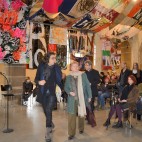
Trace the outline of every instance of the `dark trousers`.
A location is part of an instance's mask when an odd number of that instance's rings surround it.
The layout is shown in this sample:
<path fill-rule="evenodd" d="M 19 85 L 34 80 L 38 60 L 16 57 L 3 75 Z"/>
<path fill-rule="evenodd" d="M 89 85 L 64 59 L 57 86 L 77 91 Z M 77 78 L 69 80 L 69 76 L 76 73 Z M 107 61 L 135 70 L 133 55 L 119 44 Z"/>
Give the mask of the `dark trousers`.
<path fill-rule="evenodd" d="M 46 118 L 46 127 L 51 127 L 52 125 L 52 112 L 56 102 L 56 96 L 55 95 L 51 95 L 49 94 L 45 96 L 42 106 L 43 106 L 43 108 Z"/>
<path fill-rule="evenodd" d="M 107 118 L 111 119 L 114 113 L 116 112 L 117 116 L 118 116 L 118 120 L 121 122 L 122 121 L 122 117 L 121 106 L 118 104 L 114 106 L 111 106 L 110 113 L 109 112 L 109 117 Z"/>
<path fill-rule="evenodd" d="M 93 112 L 95 108 L 94 104 L 95 100 L 95 99 L 94 95 L 91 99 L 91 102 L 90 103 L 92 112 Z"/>

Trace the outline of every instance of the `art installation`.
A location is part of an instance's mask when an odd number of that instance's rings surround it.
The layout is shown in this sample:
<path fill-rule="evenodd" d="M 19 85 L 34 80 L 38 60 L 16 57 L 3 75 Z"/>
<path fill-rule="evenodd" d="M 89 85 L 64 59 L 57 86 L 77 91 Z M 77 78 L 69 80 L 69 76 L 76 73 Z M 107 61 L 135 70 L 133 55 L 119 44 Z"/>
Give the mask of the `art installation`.
<path fill-rule="evenodd" d="M 26 19 L 28 11 L 27 6 L 20 0 L 11 1 L 5 0 L 0 0 L 0 62 L 11 63 L 16 63 L 25 64 L 27 61 L 26 54 L 27 50 L 26 43 L 26 29 L 25 31 L 26 25 Z"/>

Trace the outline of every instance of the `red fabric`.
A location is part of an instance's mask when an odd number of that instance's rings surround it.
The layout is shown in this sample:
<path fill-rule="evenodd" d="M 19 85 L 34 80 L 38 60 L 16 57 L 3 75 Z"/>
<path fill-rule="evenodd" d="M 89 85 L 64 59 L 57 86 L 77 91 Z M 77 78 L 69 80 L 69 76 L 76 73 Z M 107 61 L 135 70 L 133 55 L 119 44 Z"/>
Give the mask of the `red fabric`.
<path fill-rule="evenodd" d="M 48 51 L 51 52 L 56 52 L 57 50 L 57 45 L 55 44 L 48 44 Z"/>
<path fill-rule="evenodd" d="M 42 8 L 47 12 L 50 13 L 58 13 L 58 9 L 61 4 L 63 1 L 64 0 L 44 0 Z"/>

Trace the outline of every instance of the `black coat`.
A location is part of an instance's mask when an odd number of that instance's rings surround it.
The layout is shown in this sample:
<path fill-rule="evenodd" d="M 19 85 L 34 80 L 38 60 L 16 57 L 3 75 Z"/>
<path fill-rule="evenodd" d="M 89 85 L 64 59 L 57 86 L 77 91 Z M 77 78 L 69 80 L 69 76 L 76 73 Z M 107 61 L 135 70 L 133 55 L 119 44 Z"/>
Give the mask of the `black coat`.
<path fill-rule="evenodd" d="M 33 90 L 33 83 L 31 82 L 23 82 L 23 94 L 25 94 L 27 92 L 31 94 Z"/>
<path fill-rule="evenodd" d="M 123 86 L 128 85 L 128 79 L 129 75 L 133 74 L 132 73 L 131 70 L 127 69 L 125 71 L 124 80 L 124 84 L 121 86 L 125 87 Z M 123 74 L 123 70 L 122 69 L 119 77 L 118 82 L 120 82 L 122 74 Z"/>
<path fill-rule="evenodd" d="M 35 80 L 36 85 L 38 89 L 36 90 L 38 90 L 37 93 L 37 101 L 42 104 L 44 100 L 44 95 L 45 97 L 44 92 L 46 84 L 42 86 L 37 83 L 41 80 L 45 80 L 44 75 L 43 75 L 45 67 L 44 69 L 45 65 L 45 63 L 41 62 L 38 67 L 37 70 Z M 54 67 L 55 71 L 55 75 L 56 73 L 55 78 L 56 76 L 55 80 L 57 85 L 61 88 L 62 88 L 61 79 L 62 81 L 62 73 L 60 68 L 57 64 L 53 65 L 56 67 Z"/>
<path fill-rule="evenodd" d="M 136 85 L 140 84 L 141 82 L 142 84 L 142 71 L 140 69 L 140 77 L 137 77 L 137 74 L 135 74 L 131 73 L 136 77 L 137 82 Z"/>
<path fill-rule="evenodd" d="M 91 83 L 92 97 L 97 97 L 98 95 L 98 91 L 97 86 L 100 82 L 100 76 L 98 71 L 93 69 L 89 71 L 87 71 L 85 72 L 90 83 Z"/>

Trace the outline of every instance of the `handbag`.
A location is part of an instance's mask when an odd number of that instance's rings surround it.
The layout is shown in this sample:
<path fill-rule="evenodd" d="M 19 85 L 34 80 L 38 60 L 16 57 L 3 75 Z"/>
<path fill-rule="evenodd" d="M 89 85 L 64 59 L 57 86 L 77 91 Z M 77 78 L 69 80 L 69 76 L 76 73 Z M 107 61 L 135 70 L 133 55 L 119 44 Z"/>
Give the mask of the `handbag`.
<path fill-rule="evenodd" d="M 127 103 L 121 103 L 120 105 L 122 110 L 125 111 L 129 109 L 129 104 Z"/>
<path fill-rule="evenodd" d="M 86 110 L 87 114 L 86 118 L 89 124 L 93 127 L 97 126 L 96 125 L 96 121 L 94 113 L 91 108 L 91 107 L 90 103 L 88 106 L 87 104 Z"/>
<path fill-rule="evenodd" d="M 36 100 L 38 103 L 42 104 L 43 103 L 43 99 L 44 95 L 42 94 L 40 90 L 41 89 L 38 84 L 35 90 L 35 94 L 37 95 Z"/>

